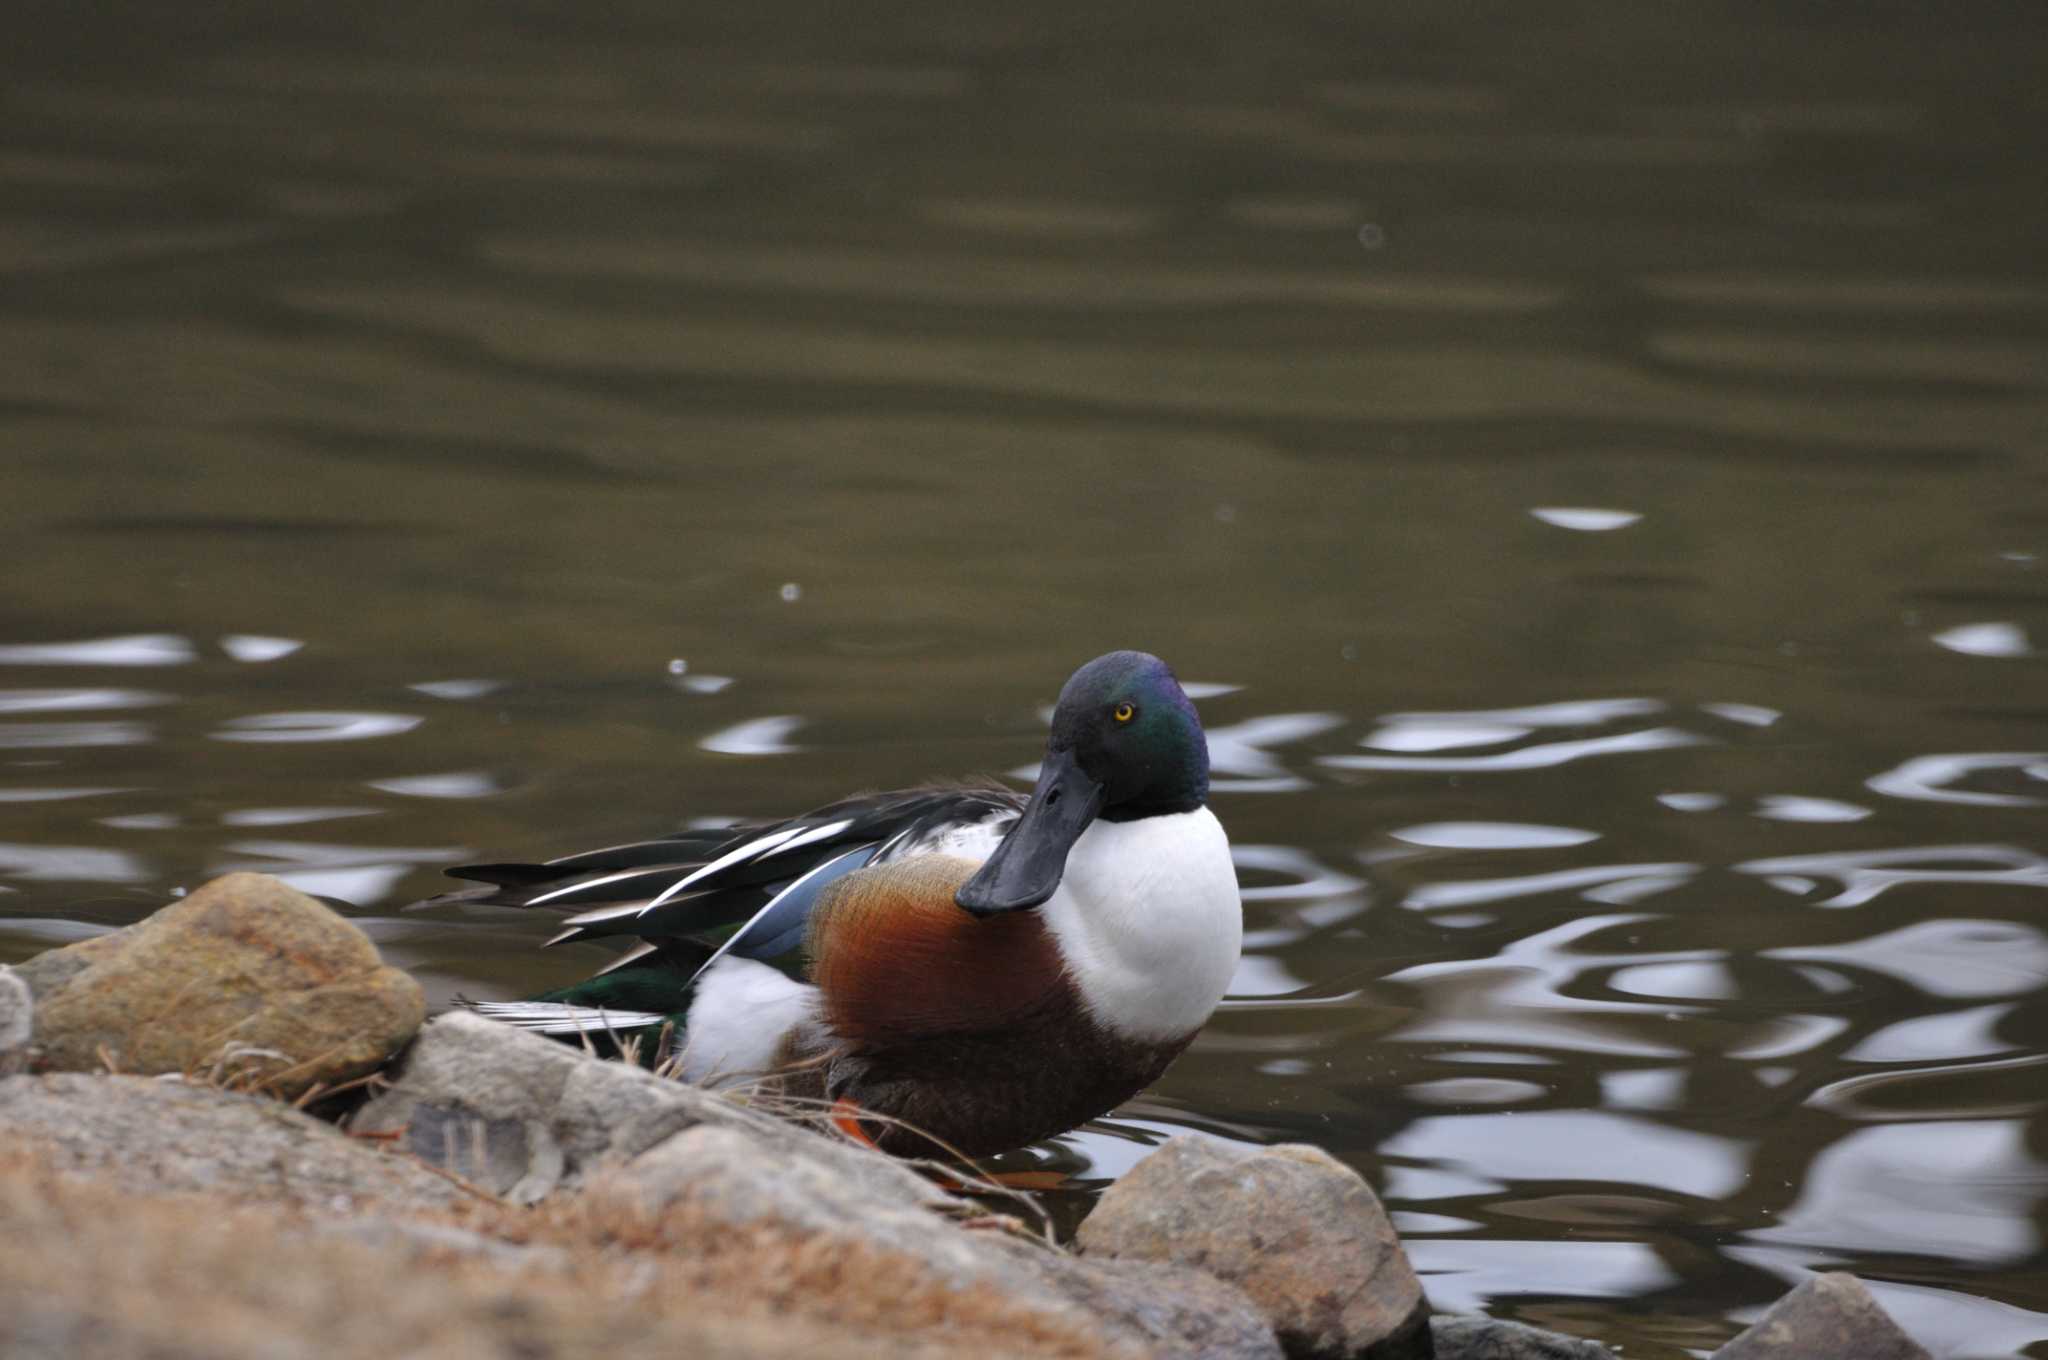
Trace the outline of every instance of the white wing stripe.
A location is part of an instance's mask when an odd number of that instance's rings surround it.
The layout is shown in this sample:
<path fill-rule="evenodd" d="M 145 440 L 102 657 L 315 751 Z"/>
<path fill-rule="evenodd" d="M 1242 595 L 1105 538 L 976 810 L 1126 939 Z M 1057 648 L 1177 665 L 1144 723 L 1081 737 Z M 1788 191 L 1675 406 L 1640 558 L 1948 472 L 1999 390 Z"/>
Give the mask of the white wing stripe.
<path fill-rule="evenodd" d="M 583 925 L 618 919 L 622 917 L 636 915 L 645 908 L 638 900 L 621 904 L 612 904 L 592 909 L 564 919 L 566 925 Z"/>
<path fill-rule="evenodd" d="M 580 880 L 567 886 L 544 893 L 527 900 L 526 906 L 541 906 L 555 898 L 587 889 L 659 872 L 661 866 L 652 866 L 617 872 L 597 878 Z"/>
<path fill-rule="evenodd" d="M 853 823 L 850 818 L 817 827 L 798 835 L 761 856 L 763 859 L 781 854 L 808 844 L 835 836 L 849 828 Z"/>
<path fill-rule="evenodd" d="M 812 878 L 838 864 L 849 855 L 856 853 L 866 847 L 856 847 L 815 866 L 774 896 L 716 950 L 693 975 L 692 981 L 701 976 L 745 938 L 752 928 L 787 897 L 807 884 Z"/>
<path fill-rule="evenodd" d="M 641 909 L 641 914 L 651 911 L 693 884 L 714 873 L 768 853 L 800 833 L 802 827 L 794 827 L 772 833 L 748 842 L 700 868 L 668 888 Z"/>

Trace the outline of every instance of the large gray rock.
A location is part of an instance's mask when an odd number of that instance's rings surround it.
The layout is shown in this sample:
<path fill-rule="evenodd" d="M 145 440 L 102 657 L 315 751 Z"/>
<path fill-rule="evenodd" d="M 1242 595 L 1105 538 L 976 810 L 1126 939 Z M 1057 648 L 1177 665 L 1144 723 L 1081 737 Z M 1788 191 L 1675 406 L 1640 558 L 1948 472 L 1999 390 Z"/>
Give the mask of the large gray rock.
<path fill-rule="evenodd" d="M 1815 1275 L 1774 1305 L 1759 1321 L 1715 1352 L 1711 1360 L 1930 1360 L 1929 1353 L 1896 1325 L 1858 1278 L 1840 1272 Z"/>
<path fill-rule="evenodd" d="M 0 965 L 0 1078 L 26 1070 L 30 1055 L 29 1048 L 32 1030 L 33 997 L 26 983 L 10 968 Z"/>
<path fill-rule="evenodd" d="M 1108 1343 L 1143 1354 L 1216 1360 L 1279 1360 L 1281 1351 L 1270 1329 L 1242 1290 L 1196 1271 L 1162 1264 L 1077 1259 L 991 1215 L 951 1222 L 968 1208 L 947 1196 L 934 1203 L 904 1198 L 881 1178 L 850 1178 L 822 1152 L 838 1151 L 823 1139 L 808 1136 L 776 1145 L 734 1127 L 705 1124 L 677 1134 L 642 1155 L 593 1178 L 585 1193 L 591 1200 L 621 1205 L 651 1219 L 677 1211 L 733 1229 L 770 1227 L 815 1243 L 824 1241 L 853 1260 L 879 1253 L 915 1260 L 917 1278 L 958 1290 L 998 1295 L 1006 1306 L 1098 1331 Z"/>
<path fill-rule="evenodd" d="M 1406 1360 L 1432 1353 L 1422 1289 L 1376 1196 L 1357 1174 L 1314 1147 L 1295 1145 L 1250 1149 L 1185 1135 L 1147 1157 L 1115 1183 L 1081 1226 L 1077 1241 L 1089 1256 L 1165 1262 L 1193 1267 L 1243 1288 L 1261 1310 L 1290 1356 Z"/>
<path fill-rule="evenodd" d="M 1517 1323 L 1476 1315 L 1440 1315 L 1429 1320 L 1437 1360 L 1617 1360 L 1614 1352 L 1598 1343 Z"/>
<path fill-rule="evenodd" d="M 442 1208 L 462 1195 L 446 1178 L 400 1157 L 389 1156 L 279 1102 L 171 1080 L 61 1073 L 0 1079 L 0 1143 L 43 1150 L 58 1168 L 95 1173 L 136 1191 L 201 1190 L 286 1200 L 334 1213 L 367 1202 L 395 1209 Z"/>
<path fill-rule="evenodd" d="M 739 1105 L 733 1099 L 659 1077 L 626 1063 L 599 1061 L 575 1048 L 470 1013 L 453 1011 L 428 1023 L 400 1062 L 392 1085 L 358 1110 L 349 1124 L 355 1133 L 391 1138 L 403 1149 L 490 1192 L 523 1204 L 539 1200 L 559 1187 L 575 1185 L 600 1165 L 627 1161 L 682 1130 L 704 1123 L 740 1128 L 769 1148 L 803 1147 L 811 1158 L 830 1167 L 834 1174 L 881 1195 L 914 1204 L 949 1203 L 951 1198 L 905 1166 Z"/>
<path fill-rule="evenodd" d="M 1140 1353 L 1211 1360 L 1276 1360 L 1280 1353 L 1269 1328 L 1240 1290 L 1189 1270 L 1135 1263 L 1083 1261 L 1014 1232 L 1014 1225 L 958 1200 L 896 1160 L 741 1106 L 729 1095 L 706 1092 L 462 1011 L 427 1023 L 394 1074 L 394 1084 L 355 1113 L 352 1132 L 383 1138 L 478 1187 L 524 1203 L 576 1186 L 594 1206 L 655 1218 L 674 1212 L 737 1230 L 762 1227 L 800 1240 L 915 1260 L 919 1276 L 962 1290 L 995 1291 L 1011 1304 L 1096 1330 Z"/>
<path fill-rule="evenodd" d="M 271 876 L 238 872 L 215 880 L 127 929 L 48 952 L 18 966 L 35 997 L 35 1062 L 40 1069 L 221 1075 L 290 1099 L 316 1086 L 343 1082 L 374 1069 L 411 1036 L 425 1016 L 424 996 L 414 979 L 384 964 L 363 932 L 321 903 Z"/>

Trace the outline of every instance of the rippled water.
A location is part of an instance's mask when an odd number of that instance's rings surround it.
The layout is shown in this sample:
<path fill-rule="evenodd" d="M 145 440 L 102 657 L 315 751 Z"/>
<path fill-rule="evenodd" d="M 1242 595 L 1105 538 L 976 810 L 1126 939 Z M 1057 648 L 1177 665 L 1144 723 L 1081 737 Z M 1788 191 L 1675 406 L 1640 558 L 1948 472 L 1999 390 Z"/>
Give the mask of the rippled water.
<path fill-rule="evenodd" d="M 1104 1179 L 1175 1129 L 1327 1146 L 1384 1189 L 1436 1303 L 1529 1318 L 1662 1358 L 1706 1351 L 1812 1268 L 1853 1268 L 1939 1353 L 2048 1355 L 2048 855 L 2048 317 L 2038 22 L 2031 11 L 1833 13 L 1790 4 L 1673 11 L 1588 3 L 1502 21 L 1428 11 L 927 11 L 891 30 L 820 8 L 691 18 L 623 1 L 561 20 L 495 7 L 28 6 L 0 69 L 0 961 L 123 924 L 215 872 L 253 866 L 338 898 L 441 1001 L 549 986 L 608 957 L 594 946 L 540 953 L 548 922 L 502 910 L 397 915 L 449 862 L 563 853 L 701 819 L 799 810 L 855 788 L 1029 765 L 1059 680 L 1110 646 L 1155 649 L 1197 683 L 1246 890 L 1248 950 L 1226 1011 L 1159 1087 L 1103 1125 L 1023 1156 Z"/>

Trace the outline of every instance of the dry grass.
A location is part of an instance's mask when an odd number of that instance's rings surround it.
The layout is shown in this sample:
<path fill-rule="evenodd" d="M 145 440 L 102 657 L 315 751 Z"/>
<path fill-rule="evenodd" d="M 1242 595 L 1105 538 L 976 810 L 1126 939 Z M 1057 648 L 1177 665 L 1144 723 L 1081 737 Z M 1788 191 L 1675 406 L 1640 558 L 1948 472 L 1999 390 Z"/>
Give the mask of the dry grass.
<path fill-rule="evenodd" d="M 911 1257 L 804 1238 L 772 1227 L 740 1229 L 678 1209 L 650 1215 L 609 1199 L 566 1197 L 533 1211 L 478 1202 L 441 1220 L 493 1238 L 555 1248 L 525 1268 L 450 1249 L 370 1245 L 325 1234 L 305 1213 L 271 1204 L 196 1195 L 133 1196 L 50 1168 L 31 1148 L 0 1152 L 0 1356 L 167 1360 L 171 1357 L 447 1357 L 463 1360 L 611 1360 L 789 1356 L 1048 1356 L 1077 1360 L 1109 1354 L 1089 1326 L 1017 1307 L 993 1287 L 947 1288 L 927 1278 Z"/>

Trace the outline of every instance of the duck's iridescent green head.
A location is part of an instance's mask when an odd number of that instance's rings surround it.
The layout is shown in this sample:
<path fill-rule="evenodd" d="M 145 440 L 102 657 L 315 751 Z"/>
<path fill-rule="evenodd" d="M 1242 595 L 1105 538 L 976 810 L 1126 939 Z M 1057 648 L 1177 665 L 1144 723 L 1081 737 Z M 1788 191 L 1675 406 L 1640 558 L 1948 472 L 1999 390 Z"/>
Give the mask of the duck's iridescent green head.
<path fill-rule="evenodd" d="M 1191 811 L 1204 803 L 1208 790 L 1209 761 L 1205 737 L 1196 710 L 1168 666 L 1157 657 L 1140 651 L 1119 651 L 1097 658 L 1076 671 L 1061 691 L 1048 743 L 1048 755 L 1070 749 L 1081 770 L 1104 788 L 1100 815 L 1107 821 L 1127 821 L 1153 815 Z"/>
<path fill-rule="evenodd" d="M 997 850 L 956 895 L 958 905 L 976 915 L 1039 906 L 1058 888 L 1069 849 L 1093 820 L 1123 821 L 1194 811 L 1207 799 L 1209 765 L 1206 741 L 1195 709 L 1169 668 L 1159 658 L 1143 652 L 1121 651 L 1101 656 L 1077 670 L 1062 689 L 1035 791 L 1024 813 Z"/>

